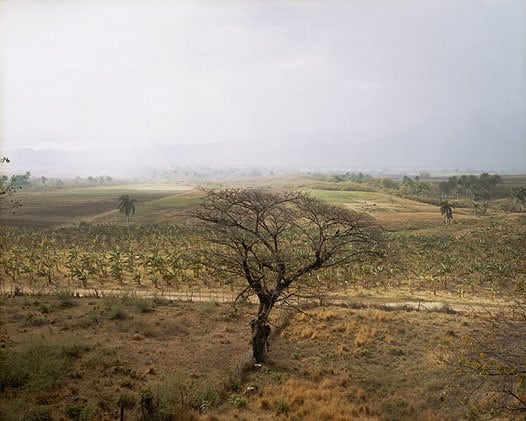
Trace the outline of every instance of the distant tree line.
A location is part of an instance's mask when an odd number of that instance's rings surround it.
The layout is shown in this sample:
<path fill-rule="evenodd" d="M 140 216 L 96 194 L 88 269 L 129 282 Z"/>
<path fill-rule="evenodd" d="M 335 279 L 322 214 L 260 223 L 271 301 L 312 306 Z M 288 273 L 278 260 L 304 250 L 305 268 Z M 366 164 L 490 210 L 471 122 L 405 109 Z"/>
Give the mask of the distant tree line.
<path fill-rule="evenodd" d="M 420 179 L 420 176 L 416 176 L 413 180 L 407 176 L 404 176 L 398 188 L 399 192 L 404 195 L 423 197 L 429 196 L 431 192 L 431 186 L 429 182 Z"/>
<path fill-rule="evenodd" d="M 0 183 L 3 189 L 8 187 L 16 189 L 19 188 L 24 188 L 32 186 L 30 181 L 31 175 L 30 171 L 25 173 L 26 174 L 22 174 L 12 175 L 10 179 L 7 175 L 2 175 L 0 179 Z"/>
<path fill-rule="evenodd" d="M 511 196 L 518 203 L 524 203 L 521 187 L 514 188 L 510 190 L 502 189 L 497 190 L 497 185 L 502 183 L 502 176 L 494 174 L 483 173 L 479 176 L 471 175 L 450 176 L 445 180 L 439 182 L 432 180 L 430 174 L 423 172 L 413 177 L 404 175 L 402 179 L 385 178 L 376 178 L 364 173 L 345 172 L 345 173 L 326 174 L 316 173 L 307 175 L 314 179 L 331 184 L 320 185 L 319 188 L 342 190 L 367 190 L 371 191 L 386 190 L 391 194 L 395 194 L 422 199 L 439 198 L 443 200 L 448 199 L 471 199 L 476 202 L 483 202 L 497 197 Z"/>
<path fill-rule="evenodd" d="M 49 178 L 45 176 L 37 177 L 33 177 L 29 171 L 23 174 L 17 174 L 10 177 L 6 175 L 0 176 L 0 187 L 3 189 L 24 189 L 32 187 L 52 187 L 59 188 L 67 186 L 87 186 L 108 185 L 115 184 L 116 181 L 110 176 L 105 175 L 99 176 L 90 176 L 86 178 L 77 177 L 72 179 Z M 6 163 L 10 161 L 1 161 Z"/>
<path fill-rule="evenodd" d="M 453 198 L 457 199 L 462 198 L 470 198 L 476 201 L 491 199 L 492 192 L 497 185 L 502 182 L 501 176 L 497 174 L 491 175 L 487 173 L 483 173 L 478 177 L 474 175 L 469 175 L 453 176 L 449 177 L 447 181 L 442 181 L 438 183 L 439 190 L 443 199 Z"/>
<path fill-rule="evenodd" d="M 370 182 L 373 180 L 373 177 L 367 174 L 363 174 L 362 172 L 357 173 L 351 172 L 346 172 L 342 174 L 334 174 L 330 176 L 329 181 L 334 181 L 339 182 L 346 181 L 350 181 L 359 183 Z"/>

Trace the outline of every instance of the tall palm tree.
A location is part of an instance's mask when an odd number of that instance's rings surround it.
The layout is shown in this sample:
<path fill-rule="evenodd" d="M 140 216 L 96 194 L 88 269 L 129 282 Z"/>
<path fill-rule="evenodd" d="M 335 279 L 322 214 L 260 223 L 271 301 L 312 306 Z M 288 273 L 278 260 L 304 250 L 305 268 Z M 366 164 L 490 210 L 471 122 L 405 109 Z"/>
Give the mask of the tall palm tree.
<path fill-rule="evenodd" d="M 440 212 L 441 214 L 444 218 L 444 223 L 447 224 L 453 219 L 452 207 L 448 202 L 447 200 L 443 202 L 442 203 L 440 207 Z"/>
<path fill-rule="evenodd" d="M 118 208 L 120 212 L 125 214 L 126 218 L 127 224 L 129 224 L 129 218 L 130 214 L 135 214 L 135 203 L 138 201 L 135 199 L 130 199 L 129 195 L 122 195 L 119 199 L 119 203 L 117 208 Z"/>

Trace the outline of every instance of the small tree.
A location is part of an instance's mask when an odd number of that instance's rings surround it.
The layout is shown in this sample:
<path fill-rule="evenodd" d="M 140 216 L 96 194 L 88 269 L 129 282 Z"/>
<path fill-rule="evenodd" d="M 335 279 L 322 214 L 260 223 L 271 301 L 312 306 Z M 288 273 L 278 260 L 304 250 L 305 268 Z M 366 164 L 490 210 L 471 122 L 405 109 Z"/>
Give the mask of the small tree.
<path fill-rule="evenodd" d="M 135 203 L 138 201 L 135 199 L 130 199 L 129 195 L 122 195 L 119 199 L 119 203 L 117 208 L 119 209 L 119 212 L 124 213 L 126 217 L 127 224 L 129 224 L 129 218 L 130 214 L 135 214 Z"/>
<path fill-rule="evenodd" d="M 189 213 L 206 224 L 205 236 L 208 243 L 206 264 L 242 278 L 246 281 L 248 290 L 254 293 L 259 301 L 257 315 L 251 322 L 253 358 L 257 364 L 267 361 L 267 345 L 270 332 L 269 316 L 276 303 L 287 300 L 303 283 L 307 274 L 323 268 L 360 262 L 382 255 L 382 242 L 379 229 L 368 216 L 325 203 L 300 192 L 277 192 L 247 189 L 229 189 L 218 191 L 208 190 L 203 204 Z"/>
<path fill-rule="evenodd" d="M 443 202 L 442 203 L 440 207 L 440 212 L 444 219 L 444 224 L 449 224 L 449 223 L 453 218 L 452 206 L 449 204 L 447 200 Z"/>
<path fill-rule="evenodd" d="M 526 187 L 521 186 L 519 187 L 513 187 L 511 190 L 511 195 L 514 200 L 515 203 L 518 204 L 520 212 L 524 212 L 524 205 L 526 202 Z"/>
<path fill-rule="evenodd" d="M 453 362 L 466 373 L 473 373 L 481 379 L 474 390 L 467 390 L 460 393 L 465 393 L 481 410 L 494 416 L 499 415 L 504 416 L 508 419 L 526 419 L 526 345 L 525 337 L 526 331 L 526 302 L 523 297 L 519 296 L 518 301 L 507 306 L 494 314 L 490 313 L 478 316 L 481 326 L 462 339 L 461 349 L 456 353 L 452 354 Z"/>

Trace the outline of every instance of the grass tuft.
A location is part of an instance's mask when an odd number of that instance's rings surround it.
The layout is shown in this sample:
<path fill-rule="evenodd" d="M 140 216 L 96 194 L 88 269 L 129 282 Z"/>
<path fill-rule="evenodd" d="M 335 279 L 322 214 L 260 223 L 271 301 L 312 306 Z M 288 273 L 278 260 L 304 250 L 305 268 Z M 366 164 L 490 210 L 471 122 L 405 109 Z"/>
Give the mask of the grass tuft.
<path fill-rule="evenodd" d="M 111 298 L 106 300 L 104 311 L 104 313 L 109 320 L 123 320 L 128 318 L 129 316 L 122 301 L 123 300 Z"/>
<path fill-rule="evenodd" d="M 148 313 L 153 312 L 157 304 L 156 300 L 154 298 L 140 297 L 133 295 L 129 295 L 122 298 L 122 304 L 133 307 L 140 313 Z"/>
<path fill-rule="evenodd" d="M 238 409 L 245 408 L 247 405 L 247 401 L 242 395 L 238 394 L 231 394 L 229 398 L 229 403 L 233 406 Z"/>
<path fill-rule="evenodd" d="M 1 354 L 0 375 L 0 391 L 10 388 L 16 388 L 25 387 L 34 392 L 49 392 L 68 374 L 72 361 L 77 358 L 84 352 L 91 348 L 73 338 L 65 338 L 59 343 L 42 338 L 33 338 L 26 342 Z"/>

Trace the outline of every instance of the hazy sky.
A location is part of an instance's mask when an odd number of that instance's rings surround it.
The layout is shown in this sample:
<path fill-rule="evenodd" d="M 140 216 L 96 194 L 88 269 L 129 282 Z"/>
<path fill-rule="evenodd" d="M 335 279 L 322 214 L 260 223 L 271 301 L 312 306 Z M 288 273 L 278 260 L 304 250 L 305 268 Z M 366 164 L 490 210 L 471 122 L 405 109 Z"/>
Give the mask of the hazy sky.
<path fill-rule="evenodd" d="M 257 146 L 283 144 L 343 143 L 360 147 L 389 141 L 390 146 L 407 145 L 407 132 L 425 149 L 429 141 L 444 147 L 463 144 L 462 152 L 479 145 L 494 145 L 503 154 L 500 158 L 526 167 L 526 0 L 428 0 L 266 1 L 56 0 L 1 0 L 0 5 L 1 50 L 0 135 L 3 148 L 117 149 L 158 144 L 233 142 Z"/>

